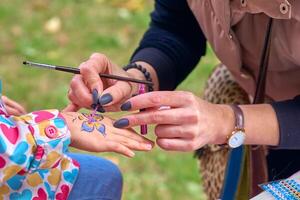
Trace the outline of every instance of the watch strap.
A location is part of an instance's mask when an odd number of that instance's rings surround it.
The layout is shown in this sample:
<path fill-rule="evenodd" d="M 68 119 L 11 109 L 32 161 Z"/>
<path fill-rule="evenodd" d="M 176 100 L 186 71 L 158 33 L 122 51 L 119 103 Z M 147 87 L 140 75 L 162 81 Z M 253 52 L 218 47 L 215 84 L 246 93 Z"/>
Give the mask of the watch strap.
<path fill-rule="evenodd" d="M 230 105 L 234 112 L 235 118 L 235 128 L 240 130 L 244 130 L 244 117 L 242 109 L 237 105 L 233 104 L 231 105 Z"/>

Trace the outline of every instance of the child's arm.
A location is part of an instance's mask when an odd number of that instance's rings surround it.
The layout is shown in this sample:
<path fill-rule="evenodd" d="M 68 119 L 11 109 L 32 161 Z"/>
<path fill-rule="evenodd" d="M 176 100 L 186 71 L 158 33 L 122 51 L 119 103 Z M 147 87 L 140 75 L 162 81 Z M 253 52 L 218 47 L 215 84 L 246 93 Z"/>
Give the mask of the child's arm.
<path fill-rule="evenodd" d="M 52 197 L 59 196 L 61 191 L 68 189 L 70 191 L 78 173 L 78 163 L 70 158 L 65 154 L 72 139 L 72 146 L 85 150 L 97 152 L 110 151 L 118 152 L 131 157 L 133 154 L 132 150 L 150 150 L 152 147 L 152 142 L 136 134 L 130 130 L 121 130 L 113 128 L 111 120 L 98 115 L 95 117 L 93 122 L 87 120 L 87 116 L 79 113 L 65 113 L 61 114 L 58 110 L 44 110 L 30 113 L 19 117 L 9 116 L 4 112 L 0 112 L 0 182 L 4 188 L 4 195 L 17 196 L 19 191 L 27 192 L 35 196 L 42 190 L 47 190 Z M 51 180 L 47 177 L 55 175 Z M 20 180 L 19 182 L 14 180 Z"/>
<path fill-rule="evenodd" d="M 20 172 L 23 174 L 34 171 L 40 168 L 47 169 L 53 167 L 53 165 L 62 159 L 63 155 L 66 151 L 70 142 L 70 133 L 62 116 L 58 110 L 46 110 L 42 111 L 36 111 L 19 117 L 11 116 L 7 116 L 4 111 L 0 116 L 0 183 L 6 182 L 15 175 Z"/>
<path fill-rule="evenodd" d="M 115 152 L 123 154 L 130 157 L 134 156 L 133 150 L 147 151 L 152 149 L 153 143 L 147 139 L 137 134 L 132 130 L 123 130 L 114 128 L 110 119 L 97 114 L 93 122 L 89 121 L 88 116 L 80 113 L 60 113 L 56 110 L 45 110 L 33 112 L 19 117 L 12 116 L 0 115 L 0 183 L 6 181 L 21 171 L 25 173 L 41 168 L 45 169 L 50 168 L 62 158 L 67 151 L 69 144 L 77 148 L 88 151 L 97 152 Z"/>
<path fill-rule="evenodd" d="M 114 128 L 112 124 L 112 120 L 99 114 L 93 116 L 89 114 L 84 114 L 72 112 L 68 112 L 66 113 L 62 113 L 67 122 L 67 124 L 71 132 L 71 146 L 80 149 L 93 152 L 114 152 L 122 154 L 131 157 L 135 156 L 133 150 L 142 151 L 147 151 L 151 150 L 153 146 L 153 142 L 140 135 L 136 134 L 132 129 L 120 129 Z"/>

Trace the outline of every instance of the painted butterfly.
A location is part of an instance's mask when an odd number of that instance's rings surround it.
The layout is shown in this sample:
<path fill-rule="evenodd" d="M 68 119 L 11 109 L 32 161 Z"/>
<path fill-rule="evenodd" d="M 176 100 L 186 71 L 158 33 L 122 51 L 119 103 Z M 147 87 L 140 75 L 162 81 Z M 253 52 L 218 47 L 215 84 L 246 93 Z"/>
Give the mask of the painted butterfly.
<path fill-rule="evenodd" d="M 95 130 L 95 129 L 103 135 L 105 136 L 106 135 L 105 131 L 105 125 L 99 122 L 105 118 L 102 115 L 98 114 L 87 114 L 83 113 L 82 115 L 78 116 L 78 119 L 83 120 L 83 122 L 81 128 L 82 131 L 91 132 Z"/>

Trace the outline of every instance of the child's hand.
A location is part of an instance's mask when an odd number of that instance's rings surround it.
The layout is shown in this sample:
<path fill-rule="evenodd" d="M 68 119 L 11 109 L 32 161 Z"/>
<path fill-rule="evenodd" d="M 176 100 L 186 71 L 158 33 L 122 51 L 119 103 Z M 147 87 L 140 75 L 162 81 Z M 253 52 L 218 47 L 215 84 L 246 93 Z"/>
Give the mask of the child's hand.
<path fill-rule="evenodd" d="M 5 96 L 2 96 L 2 99 L 5 105 L 6 110 L 10 116 L 11 115 L 18 116 L 23 115 L 27 113 L 24 107 L 22 106 L 16 102 L 12 100 Z"/>
<path fill-rule="evenodd" d="M 71 132 L 71 146 L 80 149 L 87 151 L 96 152 L 114 152 L 122 154 L 131 157 L 135 156 L 133 150 L 142 151 L 148 151 L 152 149 L 154 145 L 153 142 L 140 135 L 136 134 L 132 129 L 118 129 L 113 127 L 113 121 L 110 119 L 99 114 L 97 114 L 93 117 L 89 114 L 84 114 L 72 112 L 66 112 L 62 114 L 66 120 L 69 128 Z"/>

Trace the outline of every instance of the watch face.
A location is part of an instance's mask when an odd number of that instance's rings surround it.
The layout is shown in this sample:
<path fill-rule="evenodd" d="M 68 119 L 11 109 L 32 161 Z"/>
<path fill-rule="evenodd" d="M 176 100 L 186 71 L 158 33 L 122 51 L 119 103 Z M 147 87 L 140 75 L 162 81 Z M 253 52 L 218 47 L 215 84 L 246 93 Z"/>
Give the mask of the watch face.
<path fill-rule="evenodd" d="M 235 148 L 240 146 L 244 143 L 245 137 L 245 133 L 242 131 L 238 131 L 236 132 L 230 137 L 228 141 L 228 145 L 232 148 Z"/>

